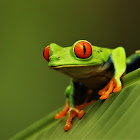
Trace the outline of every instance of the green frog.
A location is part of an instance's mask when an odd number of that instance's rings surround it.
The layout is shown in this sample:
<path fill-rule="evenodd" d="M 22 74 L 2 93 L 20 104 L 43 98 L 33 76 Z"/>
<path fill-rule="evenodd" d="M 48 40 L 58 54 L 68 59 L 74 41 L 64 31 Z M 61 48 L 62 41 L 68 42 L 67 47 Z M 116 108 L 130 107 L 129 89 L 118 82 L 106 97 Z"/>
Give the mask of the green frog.
<path fill-rule="evenodd" d="M 68 131 L 72 126 L 72 119 L 77 116 L 80 120 L 84 116 L 85 112 L 84 112 L 83 108 L 99 99 L 104 100 L 108 98 L 110 94 L 120 91 L 122 88 L 121 77 L 125 74 L 134 70 L 140 67 L 140 52 L 138 51 L 134 54 L 127 58 L 126 57 L 125 49 L 122 47 L 118 47 L 114 49 L 104 48 L 92 45 L 91 43 L 85 40 L 80 40 L 76 42 L 71 46 L 67 47 L 62 47 L 54 43 L 52 43 L 44 49 L 43 56 L 48 62 L 48 66 L 52 69 L 59 71 L 67 75 L 71 78 L 70 85 L 66 88 L 65 92 L 66 98 L 66 104 L 63 110 L 59 113 L 55 115 L 55 120 L 64 117 L 68 113 L 68 118 L 63 130 Z"/>

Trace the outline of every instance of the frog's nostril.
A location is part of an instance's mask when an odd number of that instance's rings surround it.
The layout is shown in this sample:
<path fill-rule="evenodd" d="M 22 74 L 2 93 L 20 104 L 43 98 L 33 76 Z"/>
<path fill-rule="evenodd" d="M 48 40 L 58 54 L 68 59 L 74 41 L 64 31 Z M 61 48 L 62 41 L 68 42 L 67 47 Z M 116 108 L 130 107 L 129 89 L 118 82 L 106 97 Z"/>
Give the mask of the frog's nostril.
<path fill-rule="evenodd" d="M 44 49 L 43 54 L 44 58 L 49 62 L 49 47 L 51 46 L 48 46 Z"/>

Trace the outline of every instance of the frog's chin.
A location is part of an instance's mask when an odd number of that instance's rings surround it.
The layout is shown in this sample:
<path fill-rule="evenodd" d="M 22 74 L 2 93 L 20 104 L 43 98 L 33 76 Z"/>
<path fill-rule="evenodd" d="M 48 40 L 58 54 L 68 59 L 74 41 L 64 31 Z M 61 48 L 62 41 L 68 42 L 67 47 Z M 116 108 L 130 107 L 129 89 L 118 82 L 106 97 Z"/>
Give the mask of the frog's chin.
<path fill-rule="evenodd" d="M 99 73 L 104 70 L 102 69 L 101 65 L 93 65 L 95 66 L 91 65 L 93 66 L 85 65 L 67 65 L 63 66 L 59 65 L 61 66 L 51 66 L 50 68 L 61 72 L 65 74 L 74 79 L 82 79 L 91 77 L 97 75 L 97 73 Z"/>

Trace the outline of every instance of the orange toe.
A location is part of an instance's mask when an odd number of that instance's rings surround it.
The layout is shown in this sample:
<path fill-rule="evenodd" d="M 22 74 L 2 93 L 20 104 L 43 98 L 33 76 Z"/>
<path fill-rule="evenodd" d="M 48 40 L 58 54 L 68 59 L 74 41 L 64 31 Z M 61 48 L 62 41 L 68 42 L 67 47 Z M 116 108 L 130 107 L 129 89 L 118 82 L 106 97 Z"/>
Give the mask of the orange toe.
<path fill-rule="evenodd" d="M 85 114 L 84 110 L 81 110 L 78 115 L 78 119 L 81 119 L 84 115 Z"/>
<path fill-rule="evenodd" d="M 67 113 L 69 109 L 69 103 L 68 100 L 64 108 L 60 113 L 56 114 L 54 118 L 57 119 L 59 119 L 65 116 Z"/>
<path fill-rule="evenodd" d="M 106 99 L 109 97 L 109 94 L 105 94 L 100 97 L 101 100 Z"/>
<path fill-rule="evenodd" d="M 99 95 L 103 95 L 104 94 L 106 90 L 103 89 L 99 91 L 98 94 Z"/>
<path fill-rule="evenodd" d="M 72 123 L 66 123 L 65 127 L 64 125 L 64 130 L 67 131 L 72 127 Z"/>
<path fill-rule="evenodd" d="M 56 114 L 54 118 L 57 119 L 59 119 L 65 116 L 65 114 Z"/>
<path fill-rule="evenodd" d="M 118 87 L 114 88 L 113 93 L 117 92 L 122 89 L 122 86 L 116 86 Z"/>

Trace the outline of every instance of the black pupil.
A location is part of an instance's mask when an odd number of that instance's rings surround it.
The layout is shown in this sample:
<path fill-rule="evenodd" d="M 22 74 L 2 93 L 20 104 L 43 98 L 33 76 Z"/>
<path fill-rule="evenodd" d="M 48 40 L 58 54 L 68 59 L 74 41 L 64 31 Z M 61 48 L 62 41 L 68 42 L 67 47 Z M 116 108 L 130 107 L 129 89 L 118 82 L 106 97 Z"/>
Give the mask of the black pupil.
<path fill-rule="evenodd" d="M 83 43 L 83 47 L 84 55 L 86 52 L 86 48 L 84 44 Z"/>

